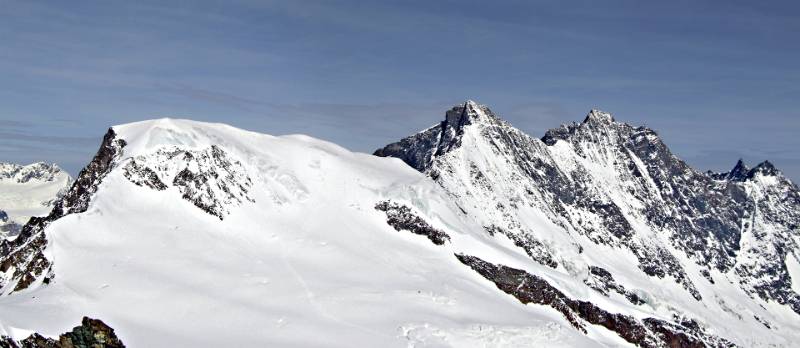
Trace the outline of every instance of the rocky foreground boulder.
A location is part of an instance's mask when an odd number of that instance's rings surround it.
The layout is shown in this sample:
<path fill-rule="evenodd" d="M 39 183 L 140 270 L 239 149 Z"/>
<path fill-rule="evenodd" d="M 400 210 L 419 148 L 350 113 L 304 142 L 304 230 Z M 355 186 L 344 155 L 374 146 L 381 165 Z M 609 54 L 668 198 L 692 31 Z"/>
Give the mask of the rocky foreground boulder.
<path fill-rule="evenodd" d="M 60 335 L 57 340 L 34 333 L 27 338 L 18 342 L 7 336 L 0 338 L 0 348 L 124 348 L 125 346 L 121 340 L 117 337 L 113 329 L 100 320 L 84 317 L 80 326 L 76 326 L 72 331 Z"/>

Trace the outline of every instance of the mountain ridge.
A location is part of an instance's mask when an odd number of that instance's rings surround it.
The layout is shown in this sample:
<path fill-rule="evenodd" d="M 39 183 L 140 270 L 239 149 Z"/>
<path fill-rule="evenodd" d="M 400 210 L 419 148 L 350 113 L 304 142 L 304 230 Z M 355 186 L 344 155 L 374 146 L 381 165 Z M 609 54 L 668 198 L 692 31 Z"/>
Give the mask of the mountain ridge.
<path fill-rule="evenodd" d="M 71 176 L 55 164 L 40 162 L 24 165 L 0 162 L 0 239 L 15 238 L 20 232 L 22 228 L 31 217 L 47 215 L 53 205 L 65 192 L 72 180 Z"/>
<path fill-rule="evenodd" d="M 799 196 L 795 185 L 765 165 L 747 181 L 719 180 L 693 169 L 670 152 L 654 131 L 616 122 L 612 115 L 593 109 L 582 122 L 561 126 L 539 139 L 529 136 L 495 115 L 488 107 L 469 101 L 451 108 L 439 124 L 376 151 L 376 156 L 352 153 L 336 145 L 303 136 L 273 137 L 223 125 L 172 119 L 153 120 L 111 127 L 95 157 L 46 219 L 33 219 L 15 241 L 0 245 L 3 296 L 0 303 L 11 311 L 0 315 L 0 331 L 38 327 L 57 335 L 77 316 L 90 314 L 111 324 L 126 343 L 160 347 L 195 340 L 211 346 L 242 339 L 254 346 L 273 343 L 308 345 L 396 344 L 471 345 L 541 339 L 544 345 L 585 346 L 788 346 L 799 336 L 795 268 L 786 265 L 796 253 Z M 165 325 L 178 325 L 182 335 L 153 338 L 150 332 Z M 41 325 L 42 313 L 60 313 Z M 253 323 L 264 324 L 258 332 L 249 330 Z M 299 335 L 313 327 L 317 335 Z M 357 313 L 373 313 L 369 320 Z M 131 273 L 144 276 L 134 282 Z"/>
<path fill-rule="evenodd" d="M 746 181 L 717 181 L 713 176 L 694 169 L 674 155 L 652 129 L 616 122 L 610 114 L 593 109 L 582 122 L 563 125 L 547 132 L 540 140 L 515 130 L 477 125 L 472 133 L 454 141 L 464 148 L 450 147 L 452 155 L 418 156 L 428 152 L 426 139 L 442 128 L 433 128 L 377 150 L 374 155 L 397 157 L 429 176 L 446 189 L 462 207 L 477 207 L 468 213 L 486 218 L 485 225 L 507 229 L 505 234 L 527 248 L 533 259 L 544 264 L 556 258 L 559 252 L 534 246 L 550 245 L 550 241 L 531 238 L 533 225 L 522 215 L 528 205 L 544 212 L 549 221 L 565 230 L 567 239 L 572 231 L 587 237 L 591 243 L 629 249 L 638 259 L 639 269 L 652 278 L 671 278 L 701 303 L 710 294 L 717 299 L 718 293 L 712 288 L 722 280 L 739 285 L 740 291 L 767 301 L 778 301 L 800 314 L 797 293 L 791 290 L 791 281 L 784 260 L 797 256 L 798 188 L 767 161 L 756 170 L 747 170 Z M 760 229 L 754 243 L 746 220 L 756 221 Z M 483 213 L 484 206 L 495 206 L 502 214 Z M 777 206 L 763 207 L 764 199 L 777 201 Z M 707 282 L 711 289 L 701 291 L 698 282 Z M 771 192 L 764 196 L 753 192 L 759 190 Z M 497 158 L 491 164 L 485 161 L 486 157 Z M 704 281 L 695 278 L 692 273 L 702 276 Z M 775 214 L 761 214 L 772 209 Z M 682 261 L 687 256 L 691 262 Z"/>

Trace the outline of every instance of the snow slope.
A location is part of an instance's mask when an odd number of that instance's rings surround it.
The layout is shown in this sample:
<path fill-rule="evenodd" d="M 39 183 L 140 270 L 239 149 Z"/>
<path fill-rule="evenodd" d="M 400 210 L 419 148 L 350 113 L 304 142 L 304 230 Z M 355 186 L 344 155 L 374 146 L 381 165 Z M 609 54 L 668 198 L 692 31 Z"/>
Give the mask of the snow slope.
<path fill-rule="evenodd" d="M 469 101 L 450 110 L 442 123 L 375 152 L 379 157 L 349 152 L 333 144 L 300 135 L 274 137 L 215 124 L 165 119 L 115 126 L 108 132 L 96 156 L 46 218 L 32 220 L 15 240 L 0 242 L 0 246 L 0 334 L 22 339 L 33 330 L 53 337 L 70 329 L 84 315 L 104 320 L 128 346 L 427 346 L 552 347 L 643 346 L 790 347 L 800 339 L 797 288 L 800 199 L 797 187 L 766 162 L 751 169 L 742 164 L 725 174 L 699 173 L 672 155 L 652 130 L 618 123 L 607 113 L 592 111 L 584 121 L 549 131 L 543 139 L 531 138 L 476 103 Z"/>
<path fill-rule="evenodd" d="M 48 214 L 59 194 L 71 184 L 71 176 L 54 164 L 36 163 L 24 166 L 8 163 L 0 163 L 0 238 L 15 236 L 31 216 L 44 216 Z"/>
<path fill-rule="evenodd" d="M 573 329 L 561 315 L 545 306 L 523 306 L 454 258 L 454 252 L 468 252 L 511 264 L 526 264 L 525 258 L 505 254 L 506 245 L 487 238 L 481 229 L 470 223 L 433 182 L 398 160 L 353 153 L 329 143 L 299 135 L 276 137 L 239 130 L 227 126 L 180 120 L 163 119 L 114 127 L 115 138 L 126 142 L 84 212 L 65 215 L 46 226 L 47 246 L 44 254 L 52 263 L 53 280 L 45 287 L 40 277 L 28 288 L 0 298 L 0 332 L 20 340 L 33 330 L 52 336 L 67 330 L 84 315 L 103 319 L 129 347 L 218 346 L 528 346 L 535 343 L 550 346 L 617 346 L 625 343 L 606 329 L 592 327 L 587 336 Z M 377 202 L 387 200 L 404 204 L 433 226 L 449 234 L 451 241 L 439 247 L 423 237 L 389 227 L 384 213 L 373 209 Z M 219 175 L 193 193 L 181 185 L 183 179 L 190 181 L 217 165 L 237 167 L 236 178 Z M 165 187 L 146 185 L 155 181 L 143 167 L 151 168 Z M 229 198 L 221 187 L 227 187 L 237 199 Z M 196 175 L 179 174 L 188 167 Z"/>
<path fill-rule="evenodd" d="M 792 346 L 800 333 L 798 297 L 786 265 L 799 255 L 800 196 L 796 187 L 767 161 L 752 169 L 740 164 L 730 174 L 710 175 L 695 171 L 671 153 L 653 130 L 616 122 L 610 114 L 593 109 L 583 121 L 549 131 L 542 139 L 530 137 L 496 116 L 487 107 L 470 101 L 452 108 L 441 123 L 376 151 L 375 155 L 397 157 L 435 180 L 474 221 L 499 239 L 509 239 L 542 267 L 535 274 L 560 277 L 559 289 L 570 289 L 599 306 L 633 314 L 642 313 L 689 327 L 700 326 L 707 333 L 740 346 Z"/>

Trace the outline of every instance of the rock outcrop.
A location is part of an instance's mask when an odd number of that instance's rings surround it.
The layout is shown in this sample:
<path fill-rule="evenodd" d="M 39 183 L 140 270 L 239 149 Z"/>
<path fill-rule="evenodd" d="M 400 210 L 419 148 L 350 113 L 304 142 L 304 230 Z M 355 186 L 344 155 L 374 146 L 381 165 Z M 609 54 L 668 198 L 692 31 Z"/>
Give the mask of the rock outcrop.
<path fill-rule="evenodd" d="M 396 157 L 435 180 L 480 224 L 491 227 L 487 232 L 501 231 L 535 260 L 550 267 L 569 266 L 587 246 L 586 241 L 600 246 L 626 250 L 635 257 L 640 271 L 654 278 L 670 279 L 680 285 L 697 301 L 703 301 L 695 276 L 686 269 L 699 268 L 697 274 L 713 285 L 716 280 L 714 273 L 738 283 L 741 289 L 764 300 L 786 304 L 800 314 L 798 294 L 791 290 L 785 262 L 788 257 L 800 257 L 800 247 L 796 242 L 800 236 L 800 190 L 767 160 L 750 170 L 741 160 L 729 173 L 718 174 L 699 172 L 674 155 L 652 129 L 618 122 L 608 113 L 592 109 L 582 122 L 565 125 L 549 131 L 540 139 L 528 136 L 501 119 L 485 106 L 469 101 L 451 109 L 440 124 L 375 151 L 375 155 Z M 530 211 L 536 211 L 550 226 L 547 231 L 541 230 L 541 223 L 531 224 Z M 554 230 L 561 230 L 563 238 L 547 237 Z M 570 241 L 551 248 L 553 240 Z"/>
<path fill-rule="evenodd" d="M 35 333 L 17 343 L 11 337 L 4 337 L 0 338 L 0 348 L 124 348 L 125 346 L 121 340 L 117 337 L 113 329 L 100 320 L 84 317 L 80 326 L 75 327 L 72 331 L 62 334 L 56 339 L 45 337 L 37 333 Z"/>
<path fill-rule="evenodd" d="M 99 150 L 92 160 L 81 172 L 68 191 L 57 201 L 49 214 L 45 217 L 32 217 L 27 224 L 23 226 L 18 236 L 13 241 L 5 240 L 0 241 L 0 294 L 6 294 L 26 289 L 37 281 L 46 284 L 53 280 L 52 263 L 44 254 L 44 250 L 47 244 L 47 239 L 44 230 L 50 223 L 66 215 L 83 212 L 87 209 L 92 196 L 97 190 L 103 179 L 113 166 L 125 142 L 116 138 L 114 131 L 110 128 L 104 137 Z"/>
<path fill-rule="evenodd" d="M 389 201 L 383 201 L 376 204 L 375 209 L 386 213 L 387 217 L 387 223 L 398 231 L 404 230 L 416 234 L 425 236 L 432 242 L 437 245 L 442 245 L 451 239 L 445 232 L 433 227 L 423 219 L 417 215 L 407 206 Z"/>

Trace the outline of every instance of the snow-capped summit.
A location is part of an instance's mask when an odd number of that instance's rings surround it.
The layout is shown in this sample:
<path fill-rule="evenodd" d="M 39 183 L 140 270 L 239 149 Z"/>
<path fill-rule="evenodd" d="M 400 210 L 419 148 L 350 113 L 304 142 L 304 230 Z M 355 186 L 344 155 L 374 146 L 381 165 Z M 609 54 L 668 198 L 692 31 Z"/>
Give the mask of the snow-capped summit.
<path fill-rule="evenodd" d="M 596 109 L 592 109 L 587 115 L 584 119 L 583 123 L 594 122 L 612 123 L 615 122 L 613 116 L 609 113 Z"/>
<path fill-rule="evenodd" d="M 460 261 L 453 253 L 466 253 L 494 261 L 490 255 L 503 255 L 504 245 L 486 239 L 482 228 L 472 224 L 436 184 L 398 160 L 353 153 L 331 143 L 303 136 L 274 137 L 210 123 L 163 119 L 111 127 L 96 154 L 49 216 L 27 223 L 19 237 L 0 245 L 0 308 L 0 334 L 19 340 L 33 330 L 52 337 L 68 330 L 81 315 L 102 318 L 128 346 L 166 347 L 183 346 L 371 346 L 511 344 L 531 340 L 552 346 L 587 346 L 597 342 L 614 342 L 620 339 L 590 327 L 588 337 L 546 310 L 530 308 L 492 294 L 497 289 Z"/>
<path fill-rule="evenodd" d="M 486 106 L 477 103 L 471 100 L 467 100 L 463 105 L 456 105 L 450 110 L 446 112 L 446 116 L 444 122 L 444 126 L 453 129 L 458 129 L 472 123 L 491 122 L 497 119 Z"/>
<path fill-rule="evenodd" d="M 30 217 L 47 215 L 52 207 L 53 203 L 66 189 L 71 182 L 71 176 L 56 165 L 39 162 L 23 166 L 17 164 L 0 162 L 0 212 L 5 218 L 0 220 L 0 239 L 15 236 Z"/>
<path fill-rule="evenodd" d="M 218 124 L 170 119 L 153 120 L 111 127 L 95 156 L 46 217 L 30 219 L 17 238 L 0 242 L 0 334 L 19 339 L 33 329 L 54 337 L 86 314 L 112 326 L 121 340 L 132 346 L 555 346 L 726 347 L 791 346 L 800 339 L 800 247 L 800 195 L 796 186 L 766 163 L 746 181 L 721 180 L 695 170 L 673 154 L 653 130 L 616 121 L 609 114 L 594 110 L 583 123 L 573 123 L 548 131 L 542 139 L 529 136 L 496 116 L 488 107 L 469 101 L 452 107 L 436 125 L 376 151 L 378 157 L 350 152 L 336 145 L 304 136 L 269 136 Z"/>
<path fill-rule="evenodd" d="M 780 181 L 718 182 L 709 175 L 696 171 L 674 155 L 653 130 L 618 122 L 608 113 L 592 109 L 582 123 L 573 123 L 548 131 L 541 140 L 531 137 L 500 121 L 504 127 L 488 127 L 481 124 L 466 126 L 458 137 L 452 138 L 446 152 L 438 151 L 432 156 L 431 138 L 439 139 L 440 127 L 435 127 L 375 151 L 375 155 L 398 157 L 435 180 L 451 195 L 463 210 L 493 235 L 503 235 L 525 251 L 535 262 L 583 282 L 593 289 L 612 289 L 640 308 L 638 299 L 654 299 L 671 307 L 672 317 L 692 317 L 727 338 L 746 346 L 752 345 L 757 336 L 742 335 L 736 327 L 792 325 L 784 320 L 787 311 L 800 314 L 800 298 L 795 290 L 800 281 L 789 281 L 791 266 L 800 256 L 797 227 L 800 223 L 800 200 L 796 186 L 784 178 Z M 759 172 L 771 175 L 770 165 L 764 164 Z M 743 168 L 749 178 L 755 170 Z M 732 312 L 730 303 L 736 303 L 737 310 Z"/>
<path fill-rule="evenodd" d="M 23 166 L 17 164 L 0 162 L 0 182 L 6 183 L 11 182 L 20 184 L 24 184 L 33 181 L 44 182 L 55 181 L 70 176 L 55 164 L 48 164 L 43 162 L 39 162 Z"/>

